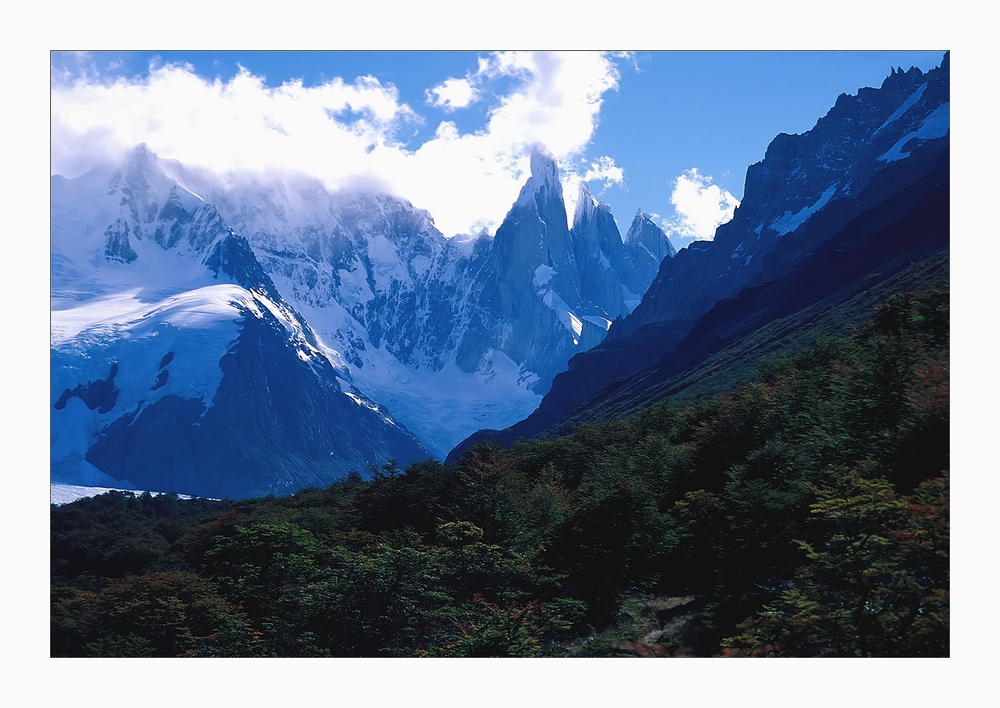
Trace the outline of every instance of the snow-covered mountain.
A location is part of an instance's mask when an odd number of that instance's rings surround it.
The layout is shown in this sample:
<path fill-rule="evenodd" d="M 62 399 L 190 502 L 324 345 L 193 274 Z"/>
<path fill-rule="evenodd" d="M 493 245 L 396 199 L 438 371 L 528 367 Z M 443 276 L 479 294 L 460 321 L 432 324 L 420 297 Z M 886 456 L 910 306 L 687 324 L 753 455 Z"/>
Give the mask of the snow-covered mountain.
<path fill-rule="evenodd" d="M 91 172 L 76 180 L 52 178 L 51 466 L 54 481 L 164 489 L 219 496 L 288 491 L 310 484 L 324 484 L 347 472 L 394 458 L 419 460 L 430 455 L 413 435 L 349 382 L 347 369 L 332 350 L 322 344 L 300 314 L 283 299 L 254 256 L 249 243 L 225 224 L 217 210 L 142 146 L 117 170 Z"/>
<path fill-rule="evenodd" d="M 584 192 L 570 230 L 555 161 L 540 148 L 532 154 L 532 173 L 496 236 L 444 238 L 427 213 L 396 197 L 364 190 L 329 191 L 318 181 L 294 175 L 218 175 L 157 157 L 143 144 L 119 166 L 95 170 L 77 179 L 52 178 L 52 477 L 70 483 L 129 484 L 219 496 L 285 491 L 396 457 L 403 462 L 431 455 L 440 457 L 475 429 L 506 426 L 530 413 L 571 356 L 602 341 L 612 320 L 633 309 L 653 276 L 646 261 L 672 249 L 662 232 L 624 244 L 608 208 Z"/>

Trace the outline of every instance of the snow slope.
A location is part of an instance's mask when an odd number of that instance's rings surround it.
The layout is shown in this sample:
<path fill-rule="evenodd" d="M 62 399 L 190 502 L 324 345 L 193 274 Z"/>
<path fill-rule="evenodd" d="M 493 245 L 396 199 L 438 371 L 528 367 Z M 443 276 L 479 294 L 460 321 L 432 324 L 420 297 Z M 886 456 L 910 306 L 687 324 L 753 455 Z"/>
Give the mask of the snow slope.
<path fill-rule="evenodd" d="M 98 169 L 77 180 L 52 179 L 51 471 L 54 482 L 114 487 L 143 485 L 204 494 L 242 494 L 293 489 L 308 483 L 329 482 L 349 470 L 385 462 L 388 458 L 421 459 L 429 454 L 388 412 L 345 382 L 349 370 L 334 349 L 324 344 L 295 309 L 283 300 L 248 245 L 190 185 L 193 180 L 179 166 L 163 164 L 142 145 L 118 168 Z M 216 411 L 218 391 L 227 389 L 222 411 Z M 351 387 L 354 399 L 339 395 Z"/>

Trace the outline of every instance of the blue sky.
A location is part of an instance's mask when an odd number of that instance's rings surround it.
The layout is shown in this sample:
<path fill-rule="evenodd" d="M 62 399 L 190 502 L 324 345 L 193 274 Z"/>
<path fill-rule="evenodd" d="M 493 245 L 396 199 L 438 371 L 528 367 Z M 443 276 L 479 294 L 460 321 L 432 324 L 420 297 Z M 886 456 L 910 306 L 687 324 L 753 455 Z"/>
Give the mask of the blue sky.
<path fill-rule="evenodd" d="M 52 54 L 52 171 L 71 176 L 142 141 L 160 155 L 219 170 L 298 170 L 315 175 L 335 189 L 361 179 L 392 191 L 429 210 L 445 235 L 496 228 L 524 181 L 530 144 L 542 141 L 559 160 L 571 211 L 580 179 L 586 179 L 594 195 L 610 204 L 623 234 L 638 208 L 657 215 L 678 246 L 710 235 L 742 196 L 746 166 L 761 159 L 775 134 L 808 131 L 841 94 L 880 84 L 893 67 L 930 69 L 939 64 L 943 52 L 859 51 L 670 51 L 623 53 L 573 52 L 73 52 Z"/>

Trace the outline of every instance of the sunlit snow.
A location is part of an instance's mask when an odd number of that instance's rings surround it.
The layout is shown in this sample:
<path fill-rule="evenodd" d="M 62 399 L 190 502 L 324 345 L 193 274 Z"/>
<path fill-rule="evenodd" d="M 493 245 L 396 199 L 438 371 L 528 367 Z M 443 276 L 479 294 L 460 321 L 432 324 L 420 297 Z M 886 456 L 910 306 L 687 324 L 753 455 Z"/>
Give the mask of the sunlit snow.
<path fill-rule="evenodd" d="M 598 316 L 585 315 L 582 319 L 592 323 L 605 330 L 606 331 L 610 329 L 611 324 L 611 320 Z"/>
<path fill-rule="evenodd" d="M 86 473 L 83 457 L 102 427 L 125 412 L 136 411 L 172 394 L 186 399 L 201 399 L 206 409 L 211 406 L 223 374 L 219 362 L 239 335 L 240 306 L 253 307 L 255 296 L 235 284 L 217 284 L 151 301 L 145 300 L 145 291 L 134 288 L 122 293 L 105 296 L 51 312 L 52 349 L 51 354 L 51 459 L 53 472 L 67 481 L 80 480 Z M 108 376 L 113 364 L 118 366 L 113 385 L 119 391 L 113 409 L 105 414 L 90 409 L 77 397 L 69 397 L 61 411 L 53 408 L 64 392 Z M 173 359 L 161 369 L 167 371 L 166 382 L 154 389 L 165 356 L 172 351 Z"/>
<path fill-rule="evenodd" d="M 566 314 L 567 314 L 570 320 L 570 325 L 573 332 L 578 337 L 582 334 L 583 324 L 580 318 L 576 316 L 573 312 L 567 310 Z"/>

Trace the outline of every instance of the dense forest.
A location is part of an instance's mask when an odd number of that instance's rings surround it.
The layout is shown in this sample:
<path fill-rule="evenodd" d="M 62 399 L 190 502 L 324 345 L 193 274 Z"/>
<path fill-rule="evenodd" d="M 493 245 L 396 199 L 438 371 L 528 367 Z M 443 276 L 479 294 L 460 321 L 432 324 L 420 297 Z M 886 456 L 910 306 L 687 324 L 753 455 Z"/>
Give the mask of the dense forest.
<path fill-rule="evenodd" d="M 509 449 L 479 443 L 452 466 L 429 460 L 401 470 L 395 462 L 290 496 L 218 501 L 115 492 L 51 508 L 51 655 L 56 656 L 907 656 L 949 656 L 949 300 L 947 287 L 934 284 L 894 294 L 844 336 L 817 335 L 810 344 L 762 359 L 750 379 L 725 394 L 694 401 L 659 400 L 628 417 L 579 426 L 568 436 L 519 442 Z"/>

